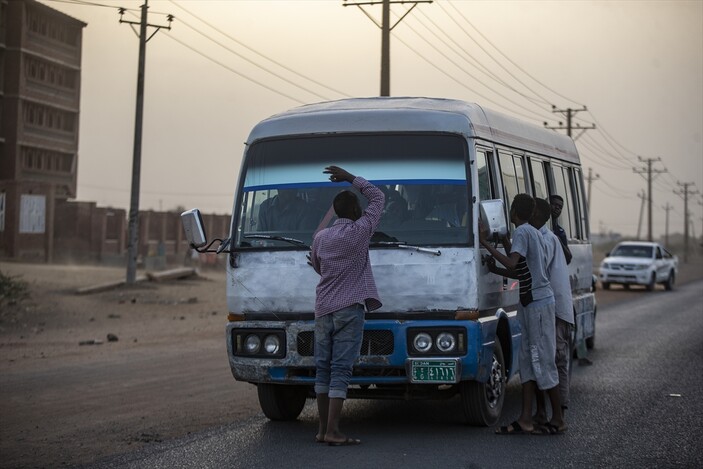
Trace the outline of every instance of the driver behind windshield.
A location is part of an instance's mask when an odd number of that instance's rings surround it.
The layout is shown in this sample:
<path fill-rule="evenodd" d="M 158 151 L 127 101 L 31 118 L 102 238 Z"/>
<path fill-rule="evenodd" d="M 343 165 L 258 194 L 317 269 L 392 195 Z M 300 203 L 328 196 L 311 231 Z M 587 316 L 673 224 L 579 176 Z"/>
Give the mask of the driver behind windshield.
<path fill-rule="evenodd" d="M 307 204 L 304 200 L 299 197 L 297 189 L 279 189 L 277 195 L 267 199 L 262 202 L 259 208 L 257 231 L 296 231 L 309 229 L 313 228 L 315 221 L 311 219 L 311 214 Z"/>

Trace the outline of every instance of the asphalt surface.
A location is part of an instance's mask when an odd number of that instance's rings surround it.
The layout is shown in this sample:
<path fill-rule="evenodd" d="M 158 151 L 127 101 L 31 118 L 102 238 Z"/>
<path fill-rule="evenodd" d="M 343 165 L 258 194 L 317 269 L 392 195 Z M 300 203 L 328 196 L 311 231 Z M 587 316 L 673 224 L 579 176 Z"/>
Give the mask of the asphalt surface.
<path fill-rule="evenodd" d="M 471 468 L 508 467 L 703 467 L 703 400 L 701 391 L 703 383 L 703 280 L 678 287 L 673 293 L 660 290 L 634 295 L 631 300 L 598 308 L 596 347 L 590 354 L 593 366 L 574 366 L 572 378 L 572 402 L 566 416 L 570 428 L 564 435 L 548 436 L 519 435 L 497 436 L 492 428 L 468 427 L 461 422 L 461 408 L 458 400 L 398 402 L 392 401 L 350 401 L 345 405 L 342 431 L 363 440 L 362 445 L 353 447 L 331 447 L 315 443 L 316 413 L 313 400 L 309 402 L 299 420 L 294 422 L 270 422 L 261 414 L 243 422 L 207 430 L 182 439 L 159 443 L 139 451 L 98 461 L 90 466 L 104 468 L 270 468 L 274 467 L 301 468 L 331 467 L 340 468 L 418 467 Z M 507 424 L 518 415 L 520 403 L 520 386 L 511 381 L 501 424 Z"/>

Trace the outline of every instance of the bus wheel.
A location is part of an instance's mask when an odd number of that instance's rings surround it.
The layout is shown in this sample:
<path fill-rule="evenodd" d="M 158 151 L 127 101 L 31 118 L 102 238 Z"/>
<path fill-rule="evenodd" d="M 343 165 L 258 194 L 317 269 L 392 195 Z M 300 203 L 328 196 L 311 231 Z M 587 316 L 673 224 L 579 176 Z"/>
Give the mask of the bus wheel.
<path fill-rule="evenodd" d="M 501 415 L 506 389 L 506 373 L 503 353 L 498 336 L 495 340 L 491 369 L 488 380 L 484 383 L 473 381 L 460 382 L 460 392 L 462 405 L 466 421 L 469 425 L 486 426 L 491 426 L 496 424 Z"/>
<path fill-rule="evenodd" d="M 308 387 L 295 385 L 282 385 L 263 383 L 259 383 L 257 387 L 259 402 L 262 410 L 268 419 L 278 421 L 295 420 L 301 413 L 308 395 Z"/>

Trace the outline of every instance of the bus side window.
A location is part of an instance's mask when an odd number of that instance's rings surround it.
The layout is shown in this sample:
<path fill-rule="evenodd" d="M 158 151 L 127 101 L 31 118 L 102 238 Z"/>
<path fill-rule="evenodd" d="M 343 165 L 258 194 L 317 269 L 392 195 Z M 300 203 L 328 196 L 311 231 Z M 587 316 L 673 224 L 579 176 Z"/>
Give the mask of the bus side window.
<path fill-rule="evenodd" d="M 539 160 L 530 158 L 530 166 L 533 185 L 532 190 L 535 197 L 548 200 L 548 191 L 544 167 L 543 163 Z"/>
<path fill-rule="evenodd" d="M 488 157 L 493 154 L 487 150 L 483 149 L 477 149 L 476 154 L 476 161 L 478 176 L 478 180 L 479 200 L 489 200 L 493 198 L 493 193 L 491 181 L 491 173 L 488 161 Z"/>
<path fill-rule="evenodd" d="M 500 171 L 504 191 L 504 204 L 506 208 L 508 220 L 509 220 L 510 206 L 513 199 L 519 192 L 518 181 L 513 161 L 512 155 L 502 150 L 499 150 L 498 155 L 499 155 Z"/>
<path fill-rule="evenodd" d="M 575 239 L 578 235 L 576 225 L 576 218 L 573 203 L 573 198 L 571 192 L 571 186 L 569 182 L 568 174 L 563 167 L 556 165 L 552 165 L 555 184 L 555 194 L 560 195 L 564 201 L 564 205 L 560 216 L 558 222 L 565 231 L 568 239 Z"/>
<path fill-rule="evenodd" d="M 520 155 L 514 155 L 513 157 L 515 168 L 516 179 L 518 187 L 518 193 L 529 193 L 526 187 L 525 172 L 524 173 L 523 157 Z"/>
<path fill-rule="evenodd" d="M 582 174 L 579 169 L 573 168 L 574 185 L 576 190 L 576 195 L 579 201 L 578 206 L 580 210 L 580 217 L 581 239 L 585 240 L 589 240 L 589 226 L 588 219 L 590 207 L 586 198 L 586 195 L 584 191 L 583 184 Z"/>

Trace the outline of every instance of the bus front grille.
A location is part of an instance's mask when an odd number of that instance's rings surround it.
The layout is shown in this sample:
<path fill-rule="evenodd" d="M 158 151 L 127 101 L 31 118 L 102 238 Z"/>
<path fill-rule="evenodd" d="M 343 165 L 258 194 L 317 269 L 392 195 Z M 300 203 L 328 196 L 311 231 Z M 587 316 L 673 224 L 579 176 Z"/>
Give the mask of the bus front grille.
<path fill-rule="evenodd" d="M 393 333 L 389 330 L 365 330 L 363 336 L 360 355 L 364 356 L 379 355 L 392 355 L 394 348 L 394 340 Z M 298 334 L 297 341 L 298 353 L 302 356 L 314 356 L 314 331 L 303 331 Z"/>

